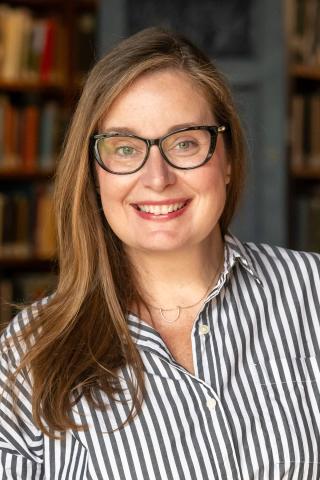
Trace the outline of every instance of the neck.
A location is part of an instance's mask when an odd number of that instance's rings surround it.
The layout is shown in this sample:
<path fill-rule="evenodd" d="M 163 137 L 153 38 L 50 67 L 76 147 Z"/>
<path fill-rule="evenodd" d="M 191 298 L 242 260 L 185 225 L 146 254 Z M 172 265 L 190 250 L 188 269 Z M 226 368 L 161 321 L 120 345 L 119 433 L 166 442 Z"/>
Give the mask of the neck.
<path fill-rule="evenodd" d="M 129 249 L 128 254 L 139 279 L 145 301 L 156 305 L 170 307 L 178 305 L 187 305 L 195 302 L 204 295 L 210 285 L 216 278 L 223 267 L 224 244 L 220 232 L 213 238 L 209 238 L 205 240 L 200 244 L 188 248 L 170 252 L 144 251 Z"/>

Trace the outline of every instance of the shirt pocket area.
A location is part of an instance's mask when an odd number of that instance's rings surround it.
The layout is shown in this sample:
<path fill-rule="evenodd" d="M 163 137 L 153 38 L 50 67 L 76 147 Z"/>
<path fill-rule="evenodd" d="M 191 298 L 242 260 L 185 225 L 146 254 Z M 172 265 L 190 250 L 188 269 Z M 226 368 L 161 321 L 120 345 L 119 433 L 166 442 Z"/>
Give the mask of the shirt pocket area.
<path fill-rule="evenodd" d="M 284 358 L 273 359 L 255 364 L 257 382 L 256 386 L 264 419 L 264 423 L 277 454 L 279 462 L 300 463 L 319 463 L 320 435 L 320 356 L 314 356 L 306 357 Z"/>

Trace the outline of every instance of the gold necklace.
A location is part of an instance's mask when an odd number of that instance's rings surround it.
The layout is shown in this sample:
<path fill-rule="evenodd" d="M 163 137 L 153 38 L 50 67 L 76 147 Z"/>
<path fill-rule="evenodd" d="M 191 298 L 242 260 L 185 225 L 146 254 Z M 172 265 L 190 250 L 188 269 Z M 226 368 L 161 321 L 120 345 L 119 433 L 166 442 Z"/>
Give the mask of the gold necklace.
<path fill-rule="evenodd" d="M 212 281 L 210 281 L 210 283 L 205 293 L 198 301 L 191 305 L 185 306 L 177 306 L 173 308 L 164 308 L 156 306 L 153 305 L 146 302 L 147 305 L 152 308 L 159 311 L 161 317 L 164 322 L 169 323 L 169 324 L 174 323 L 179 319 L 181 310 L 188 309 L 189 309 L 199 304 L 206 296 L 209 291 L 211 286 L 216 279 L 218 275 L 218 273 L 220 269 L 220 264 L 216 271 Z M 165 317 L 164 312 L 174 311 L 172 310 L 177 310 L 177 312 L 176 316 L 173 320 L 169 320 Z"/>

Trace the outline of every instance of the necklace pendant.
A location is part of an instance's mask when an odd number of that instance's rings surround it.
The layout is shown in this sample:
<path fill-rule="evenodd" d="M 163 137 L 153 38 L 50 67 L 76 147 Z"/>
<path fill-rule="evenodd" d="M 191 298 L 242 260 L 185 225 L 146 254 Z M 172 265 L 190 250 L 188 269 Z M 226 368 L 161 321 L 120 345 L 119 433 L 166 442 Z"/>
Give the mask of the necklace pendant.
<path fill-rule="evenodd" d="M 160 308 L 159 309 L 161 318 L 167 323 L 173 323 L 177 321 L 180 316 L 180 308 L 178 305 L 177 309 L 177 313 L 176 316 L 173 320 L 169 320 L 165 317 L 164 312 L 167 311 L 171 311 L 174 309 L 168 309 L 168 310 Z"/>

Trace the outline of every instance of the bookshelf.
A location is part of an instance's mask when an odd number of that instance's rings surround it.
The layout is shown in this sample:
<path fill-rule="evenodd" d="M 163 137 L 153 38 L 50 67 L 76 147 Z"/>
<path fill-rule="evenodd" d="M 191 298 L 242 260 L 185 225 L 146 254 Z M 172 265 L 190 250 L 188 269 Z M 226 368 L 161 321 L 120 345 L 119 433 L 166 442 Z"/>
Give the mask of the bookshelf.
<path fill-rule="evenodd" d="M 320 252 L 320 109 L 320 0 L 287 0 L 288 67 L 289 99 L 288 103 L 289 117 L 288 173 L 289 193 L 289 236 L 290 246 L 296 249 Z"/>
<path fill-rule="evenodd" d="M 86 73 L 93 63 L 95 55 L 95 36 L 99 4 L 98 0 L 8 0 L 0 3 L 0 221 L 0 322 L 10 321 L 13 311 L 7 303 L 30 301 L 53 289 L 56 279 L 55 247 L 54 228 L 52 214 L 52 180 L 70 114 L 77 98 Z"/>

